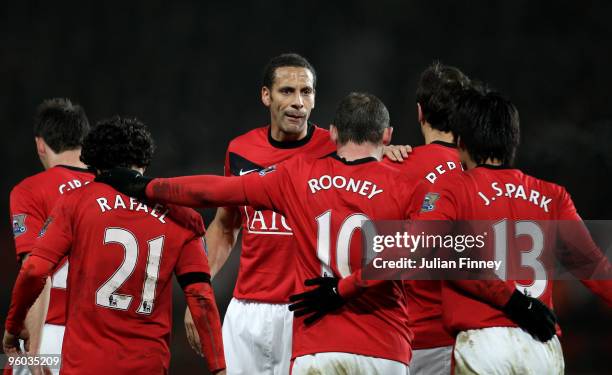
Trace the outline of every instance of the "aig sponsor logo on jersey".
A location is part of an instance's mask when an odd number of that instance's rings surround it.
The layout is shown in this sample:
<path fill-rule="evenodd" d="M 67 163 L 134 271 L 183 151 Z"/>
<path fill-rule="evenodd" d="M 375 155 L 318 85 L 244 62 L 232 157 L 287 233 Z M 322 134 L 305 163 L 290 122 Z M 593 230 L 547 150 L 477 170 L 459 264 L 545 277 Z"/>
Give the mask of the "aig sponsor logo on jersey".
<path fill-rule="evenodd" d="M 255 234 L 288 235 L 293 235 L 292 230 L 286 221 L 285 217 L 273 211 L 267 210 L 255 210 L 251 207 L 242 206 L 246 217 L 247 232 Z"/>
<path fill-rule="evenodd" d="M 26 214 L 15 214 L 17 215 L 13 215 L 12 221 L 13 231 L 14 237 L 16 238 L 23 234 L 27 231 L 27 228 L 25 224 L 26 216 Z"/>

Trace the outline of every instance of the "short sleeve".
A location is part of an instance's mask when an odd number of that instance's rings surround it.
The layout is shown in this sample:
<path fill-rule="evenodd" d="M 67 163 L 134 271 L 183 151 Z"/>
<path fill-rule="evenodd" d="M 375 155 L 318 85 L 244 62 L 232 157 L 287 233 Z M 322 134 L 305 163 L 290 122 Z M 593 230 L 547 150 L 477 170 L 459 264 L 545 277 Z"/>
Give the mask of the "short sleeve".
<path fill-rule="evenodd" d="M 292 160 L 265 168 L 258 173 L 253 173 L 243 176 L 244 188 L 245 194 L 250 205 L 256 209 L 267 209 L 275 211 L 281 214 L 285 214 L 286 203 L 288 194 L 290 194 L 292 189 L 288 169 L 292 168 L 293 173 L 297 172 L 294 168 L 296 163 Z"/>
<path fill-rule="evenodd" d="M 36 199 L 34 193 L 20 186 L 16 186 L 11 192 L 10 197 L 10 210 L 15 246 L 18 259 L 19 258 L 30 251 L 37 238 L 40 231 L 44 224 L 47 217 L 44 211 L 43 204 Z"/>
<path fill-rule="evenodd" d="M 175 273 L 177 276 L 188 273 L 195 272 L 200 272 L 210 274 L 210 269 L 206 255 L 205 240 L 199 236 L 186 242 L 181 251 L 175 267 Z"/>
<path fill-rule="evenodd" d="M 558 206 L 558 220 L 581 220 L 576 208 L 570 195 L 565 189 L 560 187 L 561 191 L 560 198 Z"/>
<path fill-rule="evenodd" d="M 75 200 L 67 198 L 69 196 L 63 196 L 56 204 L 42 227 L 38 238 L 33 246 L 31 254 L 39 256 L 56 264 L 69 253 L 72 244 L 73 236 L 73 225 L 72 225 Z"/>

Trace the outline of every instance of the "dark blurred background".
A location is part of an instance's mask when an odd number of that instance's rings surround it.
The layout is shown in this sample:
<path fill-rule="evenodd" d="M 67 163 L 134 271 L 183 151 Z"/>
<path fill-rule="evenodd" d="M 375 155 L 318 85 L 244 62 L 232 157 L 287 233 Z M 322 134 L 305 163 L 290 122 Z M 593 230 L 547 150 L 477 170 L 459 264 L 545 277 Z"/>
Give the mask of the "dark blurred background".
<path fill-rule="evenodd" d="M 311 60 L 318 72 L 317 105 L 310 119 L 327 128 L 338 100 L 352 90 L 374 92 L 388 105 L 395 128 L 394 143 L 421 144 L 416 118 L 414 89 L 419 73 L 435 59 L 457 67 L 507 94 L 521 110 L 522 142 L 517 163 L 526 172 L 567 187 L 584 219 L 611 219 L 610 176 L 612 169 L 612 104 L 608 96 L 612 83 L 612 2 L 559 1 L 547 3 L 523 1 L 312 1 L 303 2 L 255 1 L 238 3 L 214 1 L 164 2 L 151 0 L 112 3 L 15 1 L 3 3 L 0 13 L 0 123 L 4 132 L 0 154 L 7 163 L 0 186 L 0 210 L 5 217 L 0 228 L 0 321 L 3 325 L 17 268 L 9 223 L 8 195 L 12 185 L 41 170 L 34 148 L 31 120 L 36 106 L 47 97 L 68 97 L 84 106 L 92 123 L 114 114 L 135 116 L 148 123 L 159 146 L 149 174 L 161 176 L 222 172 L 225 149 L 230 139 L 252 128 L 268 123 L 268 113 L 259 100 L 262 68 L 271 56 L 295 50 Z M 560 282 L 556 294 L 557 311 L 564 331 L 563 342 L 568 374 L 602 374 L 611 372 L 612 312 L 576 282 Z M 175 328 L 172 345 L 172 372 L 177 373 L 205 373 L 205 365 L 187 346 L 182 325 L 184 302 L 176 292 Z M 214 284 L 223 313 L 231 295 L 237 263 L 238 248 Z M 210 222 L 213 212 L 205 211 L 205 219 Z"/>

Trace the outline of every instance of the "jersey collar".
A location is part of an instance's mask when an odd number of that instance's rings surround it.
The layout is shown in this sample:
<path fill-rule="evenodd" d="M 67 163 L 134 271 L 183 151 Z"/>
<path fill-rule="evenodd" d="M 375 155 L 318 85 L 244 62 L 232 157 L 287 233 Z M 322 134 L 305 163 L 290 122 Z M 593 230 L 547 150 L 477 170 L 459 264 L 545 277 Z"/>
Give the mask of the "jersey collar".
<path fill-rule="evenodd" d="M 95 171 L 93 169 L 89 168 L 82 168 L 73 166 L 58 164 L 60 165 L 56 165 L 56 167 L 60 167 L 75 171 L 89 173 L 94 173 L 95 175 Z"/>
<path fill-rule="evenodd" d="M 268 141 L 273 147 L 283 149 L 288 149 L 300 147 L 308 143 L 312 137 L 314 133 L 315 129 L 315 125 L 309 122 L 307 125 L 307 133 L 305 137 L 299 140 L 291 141 L 278 141 L 273 139 L 271 135 L 271 126 L 269 126 L 268 131 Z"/>
<path fill-rule="evenodd" d="M 374 157 L 367 157 L 359 159 L 348 161 L 345 159 L 341 157 L 335 152 L 332 153 L 328 155 L 328 156 L 333 158 L 341 162 L 346 165 L 358 165 L 370 162 L 376 162 L 379 160 Z"/>
<path fill-rule="evenodd" d="M 455 149 L 457 148 L 456 144 L 448 142 L 437 140 L 432 142 L 431 143 L 431 144 L 435 144 Z"/>
<path fill-rule="evenodd" d="M 509 165 L 505 164 L 497 165 L 483 164 L 479 164 L 475 167 L 481 167 L 489 169 L 497 170 L 510 169 L 515 169 Z"/>

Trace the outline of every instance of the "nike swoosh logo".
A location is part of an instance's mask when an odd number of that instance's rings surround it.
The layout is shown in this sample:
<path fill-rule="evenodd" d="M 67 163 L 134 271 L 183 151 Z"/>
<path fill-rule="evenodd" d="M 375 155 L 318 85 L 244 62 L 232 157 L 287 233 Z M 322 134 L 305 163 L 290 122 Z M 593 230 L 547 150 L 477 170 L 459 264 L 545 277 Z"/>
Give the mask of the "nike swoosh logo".
<path fill-rule="evenodd" d="M 241 169 L 240 168 L 239 175 L 241 176 L 257 171 L 259 170 L 257 169 L 253 169 L 245 171 L 244 171 Z"/>

